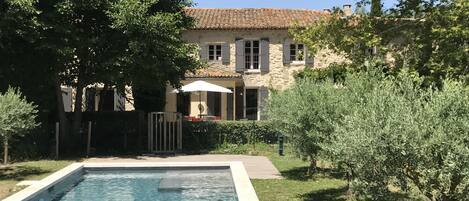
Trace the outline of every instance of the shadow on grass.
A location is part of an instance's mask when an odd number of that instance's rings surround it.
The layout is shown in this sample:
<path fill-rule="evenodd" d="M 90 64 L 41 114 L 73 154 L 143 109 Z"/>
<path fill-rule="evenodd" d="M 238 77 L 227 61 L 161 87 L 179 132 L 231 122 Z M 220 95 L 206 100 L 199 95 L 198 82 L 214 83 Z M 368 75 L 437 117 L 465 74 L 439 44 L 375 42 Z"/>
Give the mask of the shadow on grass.
<path fill-rule="evenodd" d="M 312 192 L 300 195 L 300 197 L 299 198 L 305 201 L 346 201 L 347 187 L 342 187 L 344 188 L 336 188 L 328 189 L 317 191 Z"/>
<path fill-rule="evenodd" d="M 316 172 L 312 175 L 307 175 L 308 169 L 307 165 L 302 167 L 299 167 L 291 169 L 285 171 L 281 171 L 281 175 L 287 179 L 293 180 L 304 181 L 311 179 L 320 178 L 328 178 L 343 179 L 345 175 L 344 173 L 340 172 L 335 169 L 318 167 Z"/>
<path fill-rule="evenodd" d="M 27 177 L 32 175 L 36 175 L 41 174 L 50 173 L 50 171 L 44 170 L 40 168 L 36 167 L 24 166 L 8 166 L 0 169 L 0 180 L 14 180 L 19 181 L 23 180 Z"/>
<path fill-rule="evenodd" d="M 341 188 L 333 188 L 316 191 L 300 195 L 299 198 L 304 201 L 346 201 L 348 197 L 347 194 L 347 187 L 345 186 Z M 383 197 L 379 200 L 399 200 L 403 201 L 412 200 L 416 200 L 411 198 L 408 194 L 400 192 L 388 192 L 387 194 L 383 195 Z M 372 196 L 371 194 L 369 198 L 373 197 Z"/>

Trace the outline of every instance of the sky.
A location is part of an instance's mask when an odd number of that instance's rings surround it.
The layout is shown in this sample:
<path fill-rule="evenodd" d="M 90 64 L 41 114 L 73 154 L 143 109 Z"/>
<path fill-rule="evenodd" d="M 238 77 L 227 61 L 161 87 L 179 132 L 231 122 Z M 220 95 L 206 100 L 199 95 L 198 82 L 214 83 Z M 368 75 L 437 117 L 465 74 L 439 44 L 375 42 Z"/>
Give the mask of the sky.
<path fill-rule="evenodd" d="M 310 9 L 321 10 L 327 8 L 331 8 L 335 6 L 341 7 L 345 4 L 355 5 L 358 0 L 192 0 L 196 3 L 195 7 L 206 8 L 283 8 L 306 9 Z M 398 0 L 382 0 L 384 8 L 389 8 L 393 6 Z"/>

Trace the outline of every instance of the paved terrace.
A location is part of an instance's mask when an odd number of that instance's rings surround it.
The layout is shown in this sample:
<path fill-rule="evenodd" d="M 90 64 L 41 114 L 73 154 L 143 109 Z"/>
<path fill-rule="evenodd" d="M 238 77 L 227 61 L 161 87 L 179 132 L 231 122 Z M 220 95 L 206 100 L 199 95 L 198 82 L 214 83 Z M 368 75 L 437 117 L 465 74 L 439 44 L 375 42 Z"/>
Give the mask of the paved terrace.
<path fill-rule="evenodd" d="M 126 157 L 109 157 L 89 158 L 83 162 L 104 163 L 123 163 L 154 162 L 220 162 L 239 161 L 243 162 L 244 165 L 248 174 L 251 179 L 282 179 L 279 172 L 267 157 L 261 156 L 232 155 L 231 155 L 188 155 L 166 156 L 143 156 L 124 158 Z"/>

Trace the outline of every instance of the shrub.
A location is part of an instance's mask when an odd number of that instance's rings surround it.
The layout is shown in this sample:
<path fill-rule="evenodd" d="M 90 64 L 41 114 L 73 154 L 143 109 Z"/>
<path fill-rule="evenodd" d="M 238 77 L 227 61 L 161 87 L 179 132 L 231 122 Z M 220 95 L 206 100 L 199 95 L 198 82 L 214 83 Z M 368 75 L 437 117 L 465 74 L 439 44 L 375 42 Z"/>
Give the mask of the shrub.
<path fill-rule="evenodd" d="M 3 160 L 4 164 L 8 164 L 8 149 L 9 145 L 8 142 L 12 139 L 14 139 L 24 135 L 30 130 L 40 125 L 36 121 L 37 113 L 36 106 L 29 102 L 24 98 L 19 90 L 11 88 L 9 88 L 6 93 L 0 94 L 0 135 L 3 140 L 4 156 Z"/>
<path fill-rule="evenodd" d="M 277 136 L 278 132 L 274 129 L 270 122 L 266 121 L 222 121 L 218 122 L 183 122 L 183 147 L 185 151 L 196 152 L 213 149 L 222 144 L 235 144 L 239 145 L 246 144 L 253 144 L 258 142 L 269 143 L 275 143 L 277 140 Z"/>
<path fill-rule="evenodd" d="M 323 81 L 314 81 L 306 79 L 297 80 L 296 85 L 290 89 L 273 95 L 269 101 L 268 110 L 274 125 L 288 135 L 293 146 L 301 156 L 326 157 L 338 167 L 346 171 L 351 189 L 360 200 L 396 200 L 395 194 L 389 188 L 398 189 L 402 192 L 415 191 L 431 200 L 469 200 L 469 103 L 469 89 L 459 82 L 446 80 L 441 88 L 421 88 L 422 82 L 416 81 L 406 71 L 392 76 L 386 74 L 380 69 L 367 68 L 367 71 L 348 74 L 343 86 L 336 87 L 330 79 Z"/>
<path fill-rule="evenodd" d="M 298 80 L 294 87 L 286 91 L 274 93 L 269 100 L 267 109 L 269 118 L 273 123 L 273 125 L 288 137 L 298 155 L 304 159 L 310 160 L 311 164 L 309 172 L 314 171 L 316 167 L 316 161 L 321 150 L 321 143 L 328 141 L 330 136 L 334 130 L 334 121 L 339 119 L 340 94 L 344 90 L 329 79 L 323 82 L 307 78 Z"/>
<path fill-rule="evenodd" d="M 442 90 L 436 91 L 419 89 L 419 83 L 414 83 L 405 75 L 394 78 L 387 78 L 374 84 L 366 90 L 358 89 L 351 84 L 345 98 L 359 94 L 363 97 L 359 100 L 347 105 L 354 111 L 345 116 L 342 124 L 336 124 L 335 138 L 329 145 L 325 146 L 336 163 L 346 165 L 352 178 L 352 185 L 356 193 L 363 198 L 368 198 L 367 195 L 372 195 L 373 200 L 394 199 L 389 197 L 389 185 L 398 187 L 405 192 L 413 186 L 417 188 L 421 194 L 432 200 L 467 200 L 469 185 L 469 124 L 469 94 L 467 89 L 460 83 L 447 80 Z"/>
<path fill-rule="evenodd" d="M 146 126 L 144 112 L 136 110 L 138 111 L 115 111 L 93 112 L 83 112 L 83 123 L 77 136 L 72 136 L 73 143 L 68 143 L 74 153 L 67 153 L 73 155 L 81 155 L 86 153 L 88 125 L 88 122 L 92 121 L 91 143 L 91 147 L 95 155 L 120 154 L 138 153 L 145 150 L 146 145 L 142 144 L 147 136 L 147 128 Z M 71 120 L 73 117 L 73 113 L 67 113 L 67 114 Z"/>
<path fill-rule="evenodd" d="M 347 74 L 347 65 L 345 64 L 332 63 L 326 68 L 307 68 L 302 71 L 298 72 L 295 76 L 296 80 L 303 79 L 311 79 L 317 81 L 324 81 L 331 80 L 335 83 L 342 83 L 345 81 Z"/>

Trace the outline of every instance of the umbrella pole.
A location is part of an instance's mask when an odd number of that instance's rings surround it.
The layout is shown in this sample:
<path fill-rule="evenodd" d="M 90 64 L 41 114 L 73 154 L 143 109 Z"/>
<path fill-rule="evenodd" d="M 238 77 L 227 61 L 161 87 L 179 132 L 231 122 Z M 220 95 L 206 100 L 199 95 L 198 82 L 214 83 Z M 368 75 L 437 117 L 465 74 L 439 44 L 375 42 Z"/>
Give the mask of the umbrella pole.
<path fill-rule="evenodd" d="M 201 91 L 199 91 L 199 118 L 203 117 L 202 116 L 202 113 L 201 115 L 202 111 L 201 98 Z"/>

